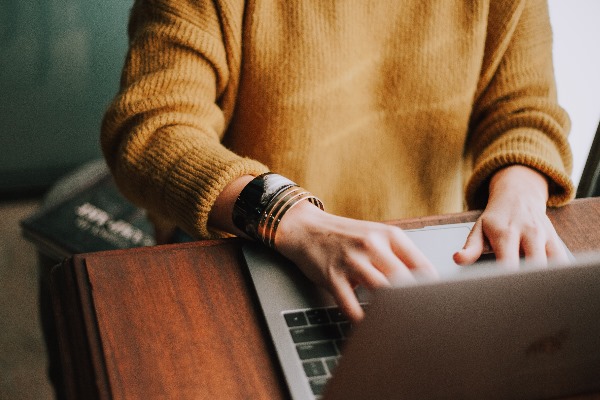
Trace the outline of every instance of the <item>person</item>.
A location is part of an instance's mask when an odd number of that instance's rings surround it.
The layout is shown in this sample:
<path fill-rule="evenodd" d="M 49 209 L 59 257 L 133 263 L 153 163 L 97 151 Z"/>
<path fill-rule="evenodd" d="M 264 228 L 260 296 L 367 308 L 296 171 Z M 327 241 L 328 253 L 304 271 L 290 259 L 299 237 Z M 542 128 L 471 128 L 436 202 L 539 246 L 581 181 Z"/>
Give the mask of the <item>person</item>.
<path fill-rule="evenodd" d="M 546 2 L 542 0 L 423 1 L 413 0 L 376 2 L 352 0 L 281 2 L 258 0 L 136 0 L 129 24 L 130 47 L 123 71 L 120 91 L 104 115 L 101 140 L 103 153 L 119 187 L 132 201 L 150 211 L 159 226 L 177 226 L 197 238 L 216 238 L 233 234 L 261 240 L 295 262 L 307 276 L 330 291 L 345 314 L 357 322 L 364 315 L 353 290 L 356 285 L 375 288 L 423 276 L 436 277 L 435 268 L 400 229 L 380 222 L 393 219 L 462 211 L 466 208 L 485 209 L 454 261 L 464 265 L 475 262 L 489 243 L 500 263 L 515 267 L 521 255 L 544 265 L 549 259 L 566 260 L 566 254 L 546 213 L 546 206 L 561 206 L 573 198 L 574 188 L 569 176 L 572 160 L 568 142 L 569 118 L 557 103 L 552 61 L 552 35 Z"/>

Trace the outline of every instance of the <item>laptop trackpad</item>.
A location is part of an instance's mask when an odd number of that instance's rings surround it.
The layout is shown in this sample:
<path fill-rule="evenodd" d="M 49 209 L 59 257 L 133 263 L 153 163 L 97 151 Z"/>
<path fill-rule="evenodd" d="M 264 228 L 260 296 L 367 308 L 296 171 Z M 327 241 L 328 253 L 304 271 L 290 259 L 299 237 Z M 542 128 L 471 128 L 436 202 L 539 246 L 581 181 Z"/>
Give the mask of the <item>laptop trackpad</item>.
<path fill-rule="evenodd" d="M 415 244 L 433 264 L 436 268 L 441 278 L 446 278 L 454 276 L 462 271 L 467 267 L 458 266 L 453 260 L 453 254 L 462 249 L 474 223 L 457 224 L 427 227 L 421 229 L 405 231 L 409 237 Z"/>

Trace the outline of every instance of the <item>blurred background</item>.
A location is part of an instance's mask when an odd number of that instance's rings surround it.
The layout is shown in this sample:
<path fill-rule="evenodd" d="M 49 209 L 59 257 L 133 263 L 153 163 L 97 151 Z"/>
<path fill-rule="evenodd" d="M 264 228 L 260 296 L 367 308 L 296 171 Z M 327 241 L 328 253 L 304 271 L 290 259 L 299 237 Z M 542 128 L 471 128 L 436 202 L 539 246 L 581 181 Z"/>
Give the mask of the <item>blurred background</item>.
<path fill-rule="evenodd" d="M 105 0 L 92 2 L 79 0 L 41 0 L 35 1 L 1 0 L 0 6 L 0 399 L 50 399 L 52 394 L 45 375 L 45 353 L 37 315 L 37 260 L 35 247 L 21 237 L 18 223 L 39 207 L 45 193 L 57 179 L 87 161 L 100 157 L 99 128 L 104 109 L 116 92 L 121 68 L 126 50 L 126 23 L 131 0 Z M 555 47 L 554 52 L 559 101 L 572 117 L 572 129 L 570 139 L 574 153 L 573 180 L 579 182 L 600 117 L 600 25 L 596 23 L 600 12 L 600 2 L 596 0 L 549 0 Z"/>
<path fill-rule="evenodd" d="M 107 103 L 115 93 L 126 47 L 125 27 L 131 0 L 109 0 L 85 2 L 77 0 L 40 0 L 33 2 L 17 0 L 3 0 L 0 4 L 0 194 L 40 194 L 60 176 L 87 160 L 100 156 L 98 141 L 99 120 Z"/>
<path fill-rule="evenodd" d="M 18 222 L 33 213 L 42 203 L 43 195 L 57 179 L 87 161 L 100 157 L 99 140 L 99 126 L 104 109 L 116 92 L 127 45 L 126 26 L 132 0 L 109 0 L 93 1 L 71 0 L 0 0 L 0 400 L 25 399 L 51 399 L 53 394 L 46 375 L 46 356 L 38 312 L 38 260 L 35 246 L 22 238 Z"/>

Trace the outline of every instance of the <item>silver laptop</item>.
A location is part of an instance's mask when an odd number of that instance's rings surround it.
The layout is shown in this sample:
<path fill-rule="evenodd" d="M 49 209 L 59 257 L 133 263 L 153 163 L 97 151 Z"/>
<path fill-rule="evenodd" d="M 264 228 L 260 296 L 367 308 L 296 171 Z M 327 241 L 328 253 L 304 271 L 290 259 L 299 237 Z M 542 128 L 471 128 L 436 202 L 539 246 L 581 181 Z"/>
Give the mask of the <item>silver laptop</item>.
<path fill-rule="evenodd" d="M 292 263 L 263 247 L 251 244 L 244 246 L 244 255 L 291 395 L 294 400 L 319 398 L 325 394 L 327 399 L 370 398 L 422 399 L 427 398 L 545 398 L 600 389 L 600 261 L 541 270 L 523 267 L 521 271 L 513 272 L 497 269 L 493 264 L 461 268 L 452 262 L 452 254 L 463 246 L 472 224 L 456 224 L 405 231 L 439 270 L 442 280 L 376 291 L 372 295 L 359 289 L 358 296 L 367 309 L 365 320 L 355 328 L 340 314 L 331 296 L 311 283 Z"/>

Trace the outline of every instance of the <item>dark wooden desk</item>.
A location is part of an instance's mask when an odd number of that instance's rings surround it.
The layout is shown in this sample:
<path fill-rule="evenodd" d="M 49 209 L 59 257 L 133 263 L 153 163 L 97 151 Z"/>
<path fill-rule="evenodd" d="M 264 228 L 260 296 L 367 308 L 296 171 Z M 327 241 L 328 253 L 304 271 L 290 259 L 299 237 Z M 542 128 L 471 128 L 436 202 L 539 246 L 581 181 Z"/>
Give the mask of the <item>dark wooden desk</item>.
<path fill-rule="evenodd" d="M 232 239 L 98 253 L 76 256 L 53 271 L 53 299 L 58 320 L 59 335 L 68 392 L 73 399 L 153 399 L 162 398 L 185 399 L 270 399 L 287 398 L 287 392 L 244 268 L 238 239 Z M 572 205 L 548 212 L 557 230 L 569 248 L 575 253 L 600 250 L 600 198 L 573 201 Z M 393 222 L 406 229 L 438 224 L 472 221 L 478 217 L 478 211 L 458 214 Z M 584 396 L 600 400 L 600 395 Z"/>

